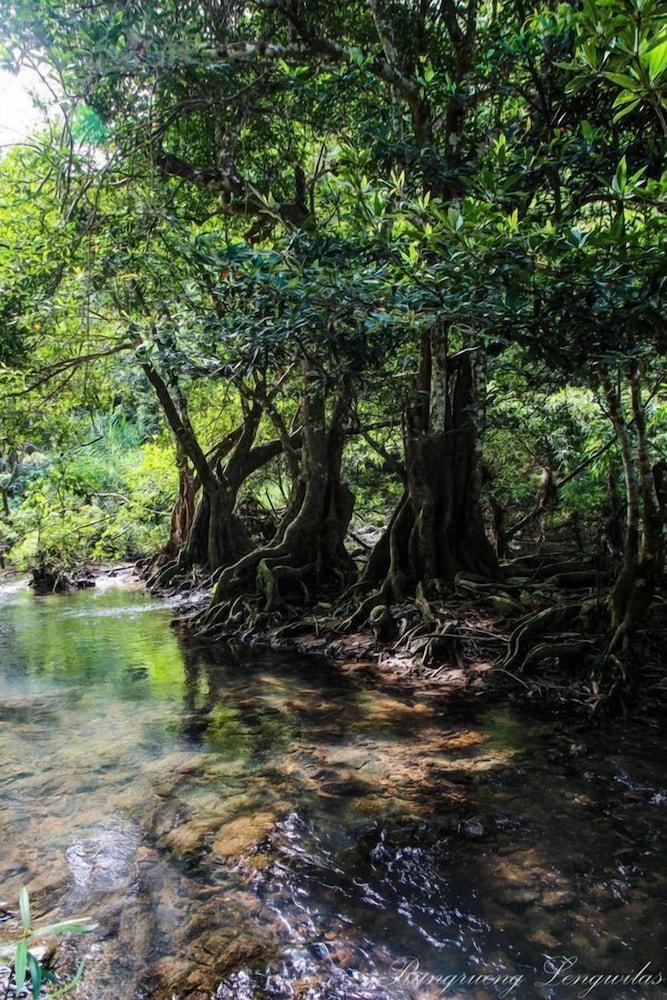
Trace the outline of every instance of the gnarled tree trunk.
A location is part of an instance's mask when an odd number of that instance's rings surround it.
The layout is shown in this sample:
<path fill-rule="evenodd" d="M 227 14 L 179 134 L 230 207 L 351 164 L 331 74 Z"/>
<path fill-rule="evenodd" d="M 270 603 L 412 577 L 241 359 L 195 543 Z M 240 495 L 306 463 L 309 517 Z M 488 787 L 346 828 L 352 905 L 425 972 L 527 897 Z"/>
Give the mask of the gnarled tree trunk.
<path fill-rule="evenodd" d="M 632 432 L 625 418 L 620 390 L 613 385 L 607 375 L 603 375 L 602 384 L 610 418 L 614 427 L 623 466 L 626 490 L 626 517 L 622 566 L 610 596 L 612 635 L 609 651 L 628 650 L 631 635 L 646 613 L 663 573 L 664 555 L 663 518 L 650 459 L 650 453 L 641 388 L 642 364 L 636 367 L 630 378 L 630 395 L 633 419 Z"/>
<path fill-rule="evenodd" d="M 214 480 L 200 489 L 200 477 L 195 477 L 195 486 L 199 492 L 188 534 L 178 557 L 182 566 L 201 565 L 214 570 L 229 565 L 253 548 L 249 532 L 235 510 L 240 490 L 247 478 L 282 452 L 285 444 L 294 450 L 300 442 L 300 431 L 287 432 L 286 441 L 280 438 L 270 440 L 258 445 L 252 445 L 260 416 L 258 407 L 253 407 L 246 415 L 244 423 L 212 450 L 207 459 Z"/>
<path fill-rule="evenodd" d="M 176 447 L 179 482 L 178 495 L 171 513 L 169 538 L 163 553 L 167 557 L 177 557 L 185 545 L 189 537 L 194 519 L 198 484 L 183 450 L 178 441 Z"/>
<path fill-rule="evenodd" d="M 212 461 L 207 458 L 197 438 L 189 418 L 186 402 L 175 384 L 171 390 L 153 365 L 145 362 L 142 367 L 161 404 L 181 454 L 187 457 L 194 469 L 205 500 L 200 502 L 191 524 L 191 533 L 197 528 L 197 554 L 201 555 L 203 548 L 204 526 L 206 531 L 206 563 L 212 571 L 237 560 L 252 547 L 249 536 L 234 509 L 239 484 L 229 482 L 218 461 L 218 468 L 214 470 Z M 244 453 L 249 451 L 259 423 L 259 410 L 252 408 L 240 432 L 234 432 L 223 444 L 236 441 L 237 448 L 243 443 Z M 177 560 L 180 568 L 184 567 L 184 559 L 196 551 L 188 539 Z M 164 586 L 166 569 L 155 584 Z"/>
<path fill-rule="evenodd" d="M 484 361 L 481 349 L 467 348 L 452 356 L 448 356 L 446 332 L 433 331 L 423 337 L 417 404 L 405 416 L 405 440 L 407 487 L 385 532 L 372 553 L 364 575 L 363 584 L 379 587 L 387 600 L 399 600 L 414 593 L 418 585 L 438 581 L 451 582 L 459 571 L 468 571 L 491 579 L 499 574 L 497 559 L 484 528 L 481 501 L 483 474 L 481 443 L 484 420 Z"/>
<path fill-rule="evenodd" d="M 345 548 L 344 541 L 353 508 L 353 494 L 341 480 L 341 465 L 351 401 L 349 389 L 345 386 L 334 403 L 327 422 L 325 395 L 317 377 L 309 368 L 304 377 L 305 391 L 301 407 L 302 437 L 301 457 L 288 509 L 275 537 L 269 545 L 254 550 L 221 573 L 209 608 L 200 621 L 203 629 L 215 628 L 258 600 L 266 611 L 276 608 L 286 599 L 310 603 L 324 589 L 340 589 L 349 582 L 355 571 L 354 563 Z"/>

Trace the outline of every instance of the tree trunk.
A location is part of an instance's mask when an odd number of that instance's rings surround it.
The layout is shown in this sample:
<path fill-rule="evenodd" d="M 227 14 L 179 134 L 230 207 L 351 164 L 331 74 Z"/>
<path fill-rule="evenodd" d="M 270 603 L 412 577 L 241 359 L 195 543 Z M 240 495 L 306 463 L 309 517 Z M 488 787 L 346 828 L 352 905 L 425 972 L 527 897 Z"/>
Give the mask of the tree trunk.
<path fill-rule="evenodd" d="M 613 386 L 608 376 L 603 375 L 602 384 L 609 413 L 619 446 L 626 487 L 626 517 L 622 566 L 610 596 L 612 635 L 609 651 L 628 651 L 630 638 L 647 611 L 660 579 L 664 557 L 663 524 L 650 458 L 645 415 L 641 395 L 641 381 L 642 369 L 639 365 L 630 378 L 630 390 L 634 430 L 634 444 L 623 409 L 620 390 Z"/>
<path fill-rule="evenodd" d="M 233 511 L 241 482 L 241 459 L 247 459 L 259 422 L 260 412 L 255 406 L 249 411 L 241 428 L 229 435 L 213 453 L 212 457 L 207 458 L 197 438 L 189 418 L 186 402 L 177 384 L 170 389 L 155 367 L 145 362 L 142 367 L 162 406 L 167 420 L 176 440 L 178 455 L 187 457 L 194 468 L 203 494 L 190 527 L 190 534 L 184 547 L 180 549 L 178 559 L 179 567 L 183 569 L 187 559 L 204 563 L 212 570 L 216 570 L 237 560 L 251 548 L 250 539 L 241 521 Z M 239 458 L 233 477 L 227 477 L 220 464 L 222 456 L 234 446 Z M 206 537 L 206 558 L 202 559 Z"/>
<path fill-rule="evenodd" d="M 637 460 L 643 519 L 640 555 L 643 571 L 649 582 L 649 589 L 652 596 L 662 576 L 665 556 L 664 527 L 664 519 L 651 458 L 651 448 L 647 432 L 646 417 L 642 396 L 641 380 L 644 373 L 644 365 L 640 364 L 631 379 L 631 398 L 637 445 Z"/>
<path fill-rule="evenodd" d="M 264 610 L 271 610 L 286 600 L 312 604 L 322 589 L 339 589 L 350 580 L 355 570 L 354 563 L 345 548 L 344 541 L 353 508 L 353 494 L 341 481 L 341 464 L 345 438 L 345 425 L 349 415 L 351 402 L 349 390 L 345 387 L 333 406 L 327 428 L 325 394 L 310 370 L 305 377 L 305 393 L 301 409 L 302 423 L 302 444 L 299 471 L 287 512 L 272 542 L 267 546 L 256 549 L 222 572 L 214 593 L 211 607 L 200 622 L 204 628 L 210 628 L 223 623 L 241 599 L 262 598 Z"/>
<path fill-rule="evenodd" d="M 189 465 L 187 457 L 177 442 L 177 463 L 179 475 L 179 491 L 171 514 L 169 539 L 164 550 L 164 554 L 172 558 L 178 556 L 186 544 L 191 530 L 195 512 L 196 497 L 198 485 Z"/>
<path fill-rule="evenodd" d="M 234 511 L 237 495 L 237 491 L 226 483 L 222 483 L 213 491 L 206 490 L 209 514 L 207 545 L 208 567 L 214 571 L 230 565 L 252 549 L 251 539 L 243 523 Z"/>
<path fill-rule="evenodd" d="M 183 548 L 181 558 L 186 564 L 204 566 L 208 565 L 208 549 L 210 514 L 210 504 L 209 497 L 204 491 L 200 491 L 188 537 Z"/>
<path fill-rule="evenodd" d="M 364 577 L 364 582 L 381 588 L 387 599 L 400 600 L 414 593 L 418 585 L 436 581 L 451 582 L 459 571 L 466 571 L 492 579 L 499 574 L 497 558 L 484 530 L 481 502 L 483 471 L 481 444 L 484 420 L 484 360 L 480 349 L 467 348 L 452 357 L 448 357 L 446 333 L 433 331 L 423 338 L 417 405 L 407 412 L 405 441 L 407 486 L 399 505 L 371 556 Z"/>
<path fill-rule="evenodd" d="M 273 439 L 251 447 L 259 421 L 259 413 L 247 414 L 243 425 L 233 432 L 210 453 L 209 464 L 217 467 L 214 477 L 200 492 L 186 541 L 181 551 L 180 562 L 189 565 L 202 565 L 214 570 L 230 565 L 252 550 L 253 546 L 249 532 L 236 512 L 239 491 L 248 477 L 280 453 L 287 443 L 293 449 L 300 443 L 300 432 L 288 433 L 286 441 Z M 230 452 L 230 441 L 234 445 L 223 470 L 222 459 Z"/>

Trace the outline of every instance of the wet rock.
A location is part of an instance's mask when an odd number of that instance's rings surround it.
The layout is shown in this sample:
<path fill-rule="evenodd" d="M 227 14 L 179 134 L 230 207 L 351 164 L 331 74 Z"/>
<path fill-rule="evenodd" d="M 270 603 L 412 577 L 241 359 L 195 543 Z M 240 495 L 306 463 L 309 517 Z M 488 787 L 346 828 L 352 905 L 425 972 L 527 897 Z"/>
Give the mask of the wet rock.
<path fill-rule="evenodd" d="M 247 871 L 261 872 L 266 871 L 274 863 L 275 859 L 273 855 L 267 852 L 259 850 L 244 860 L 245 867 Z"/>
<path fill-rule="evenodd" d="M 211 982 L 214 974 L 209 970 L 196 969 L 190 973 L 186 982 L 179 990 L 177 995 L 180 1000 L 209 1000 L 211 993 Z M 172 1000 L 172 998 L 164 996 L 163 1000 Z"/>
<path fill-rule="evenodd" d="M 30 866 L 29 877 L 22 877 L 28 889 L 34 910 L 38 913 L 43 910 L 45 903 L 58 893 L 62 888 L 64 873 L 63 869 L 44 868 L 40 869 L 38 864 Z"/>
<path fill-rule="evenodd" d="M 397 624 L 389 609 L 386 605 L 379 605 L 372 610 L 369 617 L 370 626 L 377 641 L 385 642 L 395 637 L 397 630 Z"/>
<path fill-rule="evenodd" d="M 485 836 L 486 831 L 484 825 L 480 819 L 475 816 L 464 821 L 459 825 L 458 830 L 459 835 L 468 839 L 479 839 Z"/>
<path fill-rule="evenodd" d="M 164 836 L 163 842 L 167 848 L 176 854 L 184 857 L 196 854 L 204 850 L 206 846 L 207 839 L 218 824 L 210 818 L 189 821 L 177 827 Z"/>
<path fill-rule="evenodd" d="M 67 848 L 65 854 L 76 886 L 83 891 L 128 883 L 135 875 L 133 862 L 138 840 L 137 829 L 116 817 L 111 817 L 107 822 L 99 824 L 91 837 L 83 839 L 75 839 Z"/>
<path fill-rule="evenodd" d="M 178 779 L 173 775 L 189 775 L 194 774 L 203 769 L 209 760 L 216 760 L 211 755 L 207 755 L 183 751 L 176 751 L 158 758 L 146 768 L 149 773 L 153 771 L 169 776 L 174 785 Z M 165 785 L 165 790 L 169 790 Z"/>
<path fill-rule="evenodd" d="M 236 984 L 241 982 L 248 973 L 236 971 L 241 967 L 255 964 L 263 953 L 257 944 L 241 940 L 230 942 L 228 932 L 212 932 L 203 935 L 194 947 L 188 952 L 190 960 L 174 956 L 166 956 L 156 962 L 150 970 L 149 977 L 153 984 L 149 995 L 156 1000 L 173 1000 L 174 996 L 181 1000 L 209 1000 L 213 996 L 232 997 L 237 1000 L 244 996 L 243 992 L 235 991 Z M 222 978 L 232 991 L 215 992 Z M 253 998 L 254 992 L 248 995 Z"/>
<path fill-rule="evenodd" d="M 136 857 L 137 864 L 146 865 L 156 862 L 158 856 L 157 851 L 153 848 L 146 845 L 142 845 L 137 848 Z"/>
<path fill-rule="evenodd" d="M 369 788 L 367 784 L 353 778 L 343 780 L 326 782 L 321 785 L 321 791 L 328 795 L 343 797 L 361 797 L 368 794 Z"/>
<path fill-rule="evenodd" d="M 73 573 L 45 564 L 41 564 L 32 569 L 32 577 L 30 585 L 36 593 L 44 595 L 54 593 L 65 593 L 73 589 L 83 589 L 95 586 L 95 577 L 89 572 Z"/>
<path fill-rule="evenodd" d="M 310 997 L 318 995 L 315 991 L 320 990 L 325 985 L 325 981 L 321 977 L 310 976 L 297 980 L 294 984 L 294 996 L 299 1000 L 309 1000 Z"/>
<path fill-rule="evenodd" d="M 192 970 L 191 964 L 185 960 L 174 956 L 166 956 L 155 963 L 150 970 L 152 975 L 158 982 L 162 986 L 166 987 L 167 990 L 173 991 L 177 989 L 181 983 L 185 981 Z"/>
<path fill-rule="evenodd" d="M 550 949 L 556 949 L 559 945 L 559 941 L 548 930 L 541 928 L 530 933 L 529 939 L 541 948 Z"/>
<path fill-rule="evenodd" d="M 243 966 L 252 965 L 267 958 L 264 950 L 258 943 L 239 939 L 227 944 L 222 950 L 216 950 L 215 966 L 218 977 L 229 974 Z"/>
<path fill-rule="evenodd" d="M 509 814 L 497 811 L 495 811 L 491 814 L 491 818 L 495 827 L 500 830 L 514 830 L 520 828 L 522 824 L 521 820 L 511 816 Z"/>
<path fill-rule="evenodd" d="M 540 897 L 539 889 L 529 886 L 517 886 L 513 887 L 503 894 L 508 903 L 512 904 L 516 904 L 523 907 L 539 901 Z"/>
<path fill-rule="evenodd" d="M 214 840 L 212 849 L 215 856 L 228 859 L 248 853 L 261 844 L 268 836 L 277 821 L 276 814 L 267 812 L 260 812 L 252 815 L 241 816 L 223 825 Z"/>
<path fill-rule="evenodd" d="M 30 951 L 41 965 L 46 968 L 50 968 L 54 961 L 57 949 L 57 940 L 51 939 L 38 946 L 31 946 Z"/>
<path fill-rule="evenodd" d="M 569 908 L 576 902 L 576 898 L 573 892 L 562 889 L 554 889 L 545 891 L 540 900 L 540 905 L 547 910 L 557 910 Z"/>
<path fill-rule="evenodd" d="M 341 969 L 352 967 L 358 959 L 357 953 L 350 947 L 340 943 L 331 949 L 330 953 L 330 957 L 336 968 Z"/>
<path fill-rule="evenodd" d="M 230 977 L 220 984 L 215 994 L 214 1000 L 253 1000 L 256 995 L 254 983 L 248 973 L 240 972 Z"/>

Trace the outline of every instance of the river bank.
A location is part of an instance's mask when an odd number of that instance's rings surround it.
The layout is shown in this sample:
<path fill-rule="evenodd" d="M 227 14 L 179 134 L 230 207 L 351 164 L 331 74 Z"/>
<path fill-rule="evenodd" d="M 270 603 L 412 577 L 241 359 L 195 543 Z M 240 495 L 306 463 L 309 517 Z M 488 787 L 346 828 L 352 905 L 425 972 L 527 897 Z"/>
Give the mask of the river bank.
<path fill-rule="evenodd" d="M 489 585 L 463 577 L 445 593 L 428 601 L 423 597 L 392 604 L 376 603 L 369 616 L 359 619 L 357 602 L 338 607 L 334 601 L 306 609 L 285 606 L 266 611 L 261 608 L 204 632 L 206 638 L 238 646 L 270 649 L 375 666 L 388 675 L 431 681 L 460 696 L 521 703 L 532 712 L 571 721 L 612 720 L 620 717 L 658 728 L 667 714 L 667 658 L 663 644 L 667 628 L 667 603 L 657 600 L 642 630 L 636 635 L 627 661 L 605 654 L 606 592 L 594 589 L 587 570 L 552 573 L 553 558 L 523 576 L 513 576 L 504 584 Z M 210 600 L 211 586 L 206 577 L 183 577 L 168 588 L 148 589 L 168 597 L 177 597 L 181 603 L 173 625 L 186 634 L 200 635 L 202 616 Z M 571 583 L 565 579 L 570 573 L 587 581 Z"/>
<path fill-rule="evenodd" d="M 556 716 L 568 723 L 627 719 L 659 729 L 667 713 L 667 661 L 663 640 L 667 630 L 667 604 L 658 597 L 642 631 L 635 636 L 628 660 L 605 654 L 607 592 L 594 570 L 559 549 L 534 556 L 517 557 L 506 564 L 504 581 L 492 585 L 462 574 L 447 592 L 386 605 L 380 599 L 359 597 L 339 606 L 333 599 L 310 608 L 282 605 L 266 610 L 259 606 L 207 631 L 204 638 L 240 649 L 257 648 L 377 667 L 386 675 L 435 682 L 454 696 L 522 704 L 535 715 Z M 158 560 L 100 566 L 85 566 L 64 592 L 94 585 L 96 573 L 137 576 L 150 592 L 171 601 L 175 607 L 174 627 L 196 638 L 201 632 L 201 618 L 209 603 L 213 585 L 209 575 L 197 571 L 169 576 L 169 584 L 154 583 L 163 579 Z M 359 608 L 371 601 L 370 613 L 359 616 Z M 51 592 L 38 585 L 37 592 Z"/>

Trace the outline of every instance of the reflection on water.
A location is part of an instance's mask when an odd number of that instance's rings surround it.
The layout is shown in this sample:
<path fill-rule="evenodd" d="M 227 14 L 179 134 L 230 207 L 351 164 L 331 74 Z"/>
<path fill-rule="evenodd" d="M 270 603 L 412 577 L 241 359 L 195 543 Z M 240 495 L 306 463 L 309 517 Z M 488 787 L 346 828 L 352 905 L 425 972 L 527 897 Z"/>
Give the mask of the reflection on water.
<path fill-rule="evenodd" d="M 10 904 L 26 884 L 41 918 L 84 910 L 101 924 L 94 937 L 61 945 L 56 962 L 67 970 L 79 948 L 89 957 L 85 983 L 76 995 L 88 998 L 304 998 L 310 1000 L 435 997 L 570 997 L 581 992 L 544 972 L 545 962 L 576 956 L 581 973 L 629 975 L 648 963 L 657 974 L 662 960 L 665 793 L 651 733 L 574 741 L 501 708 L 455 711 L 438 690 L 406 688 L 355 667 L 343 669 L 318 661 L 187 644 L 169 626 L 171 607 L 145 596 L 128 579 L 104 577 L 97 590 L 39 599 L 17 583 L 0 589 L 0 896 Z M 664 990 L 636 982 L 595 988 L 594 997 L 659 997 Z"/>

